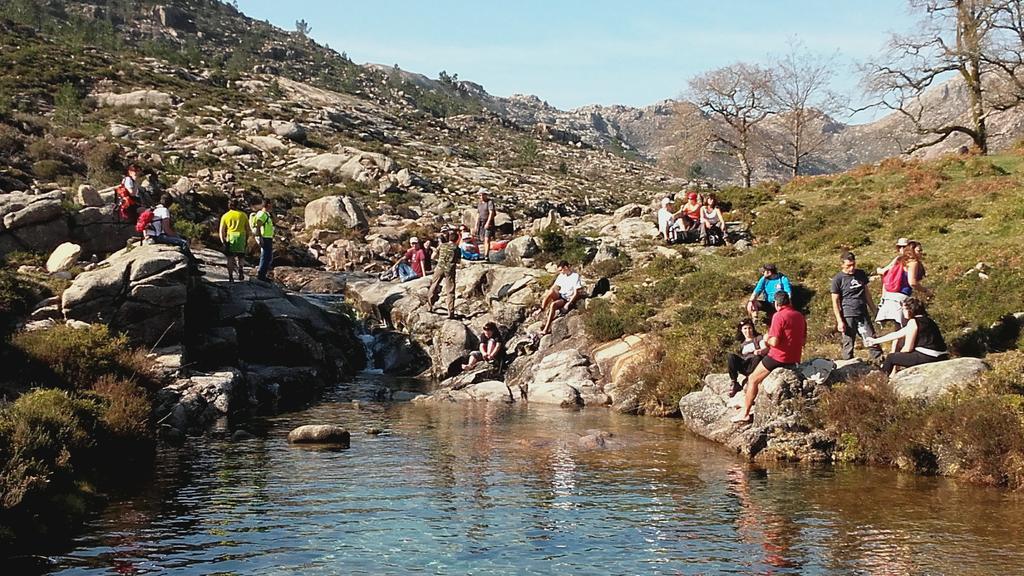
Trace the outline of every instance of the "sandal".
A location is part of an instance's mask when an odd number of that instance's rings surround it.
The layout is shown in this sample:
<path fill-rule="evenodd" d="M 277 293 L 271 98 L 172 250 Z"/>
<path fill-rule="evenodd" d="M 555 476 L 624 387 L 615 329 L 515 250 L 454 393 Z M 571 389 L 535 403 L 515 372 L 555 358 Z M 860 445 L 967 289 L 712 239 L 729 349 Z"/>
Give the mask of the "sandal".
<path fill-rule="evenodd" d="M 735 417 L 730 418 L 730 422 L 735 423 L 752 423 L 753 419 L 753 414 L 751 413 L 745 416 L 741 415 L 733 416 Z"/>

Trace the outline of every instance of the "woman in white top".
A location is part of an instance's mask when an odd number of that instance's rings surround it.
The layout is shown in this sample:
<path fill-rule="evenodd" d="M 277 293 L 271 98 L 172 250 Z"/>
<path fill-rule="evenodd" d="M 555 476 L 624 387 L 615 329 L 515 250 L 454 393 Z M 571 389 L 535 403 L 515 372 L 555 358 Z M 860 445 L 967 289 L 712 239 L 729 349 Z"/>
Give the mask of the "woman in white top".
<path fill-rule="evenodd" d="M 674 219 L 673 203 L 671 199 L 667 197 L 662 199 L 661 203 L 661 207 L 658 212 L 658 223 L 659 231 L 666 242 L 672 242 L 671 236 Z"/>
<path fill-rule="evenodd" d="M 702 243 L 706 246 L 711 245 L 711 236 L 714 235 L 724 242 L 726 238 L 726 231 L 724 219 L 721 211 L 713 194 L 708 194 L 704 200 L 704 204 L 701 208 L 700 213 L 700 230 Z M 716 245 L 721 242 L 715 242 Z"/>
<path fill-rule="evenodd" d="M 745 319 L 737 326 L 737 338 L 741 343 L 739 354 L 731 353 L 727 354 L 727 364 L 731 383 L 730 398 L 743 389 L 738 382 L 739 375 L 746 377 L 751 374 L 768 350 L 763 337 L 757 331 L 753 321 Z"/>

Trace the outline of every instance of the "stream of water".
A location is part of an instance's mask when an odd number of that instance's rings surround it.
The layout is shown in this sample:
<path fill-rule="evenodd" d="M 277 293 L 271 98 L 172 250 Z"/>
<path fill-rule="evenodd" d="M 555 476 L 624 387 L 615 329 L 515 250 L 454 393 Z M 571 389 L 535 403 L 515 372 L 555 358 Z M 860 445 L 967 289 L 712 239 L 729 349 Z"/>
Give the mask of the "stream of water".
<path fill-rule="evenodd" d="M 760 466 L 749 464 L 720 447 L 687 433 L 678 421 L 617 415 L 604 410 L 567 411 L 545 407 L 485 404 L 429 406 L 351 400 L 371 397 L 374 388 L 392 381 L 366 374 L 359 382 L 339 386 L 325 402 L 307 410 L 255 422 L 250 428 L 258 438 L 239 442 L 210 437 L 191 440 L 186 447 L 162 451 L 154 480 L 144 492 L 120 499 L 90 523 L 68 552 L 53 558 L 51 574 L 469 574 L 1008 574 L 1024 572 L 1024 498 L 1005 491 L 863 467 Z M 300 449 L 286 444 L 288 430 L 305 423 L 340 423 L 353 432 L 349 450 Z M 605 448 L 584 448 L 577 439 L 593 428 L 613 433 Z M 379 436 L 364 432 L 371 427 L 384 431 Z"/>

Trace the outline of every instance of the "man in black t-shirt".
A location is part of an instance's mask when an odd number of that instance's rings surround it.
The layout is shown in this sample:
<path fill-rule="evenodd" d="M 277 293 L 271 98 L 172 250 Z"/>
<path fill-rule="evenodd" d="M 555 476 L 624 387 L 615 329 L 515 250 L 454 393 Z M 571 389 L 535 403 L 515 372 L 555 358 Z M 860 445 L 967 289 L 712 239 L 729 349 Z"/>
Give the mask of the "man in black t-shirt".
<path fill-rule="evenodd" d="M 837 330 L 842 334 L 842 344 L 841 359 L 852 359 L 857 332 L 863 338 L 873 338 L 875 334 L 871 321 L 873 315 L 871 310 L 872 302 L 868 287 L 868 275 L 862 270 L 857 268 L 854 253 L 846 252 L 841 257 L 841 271 L 833 277 L 831 284 L 832 306 L 836 321 Z M 883 353 L 879 345 L 868 346 L 871 360 L 878 360 Z"/>

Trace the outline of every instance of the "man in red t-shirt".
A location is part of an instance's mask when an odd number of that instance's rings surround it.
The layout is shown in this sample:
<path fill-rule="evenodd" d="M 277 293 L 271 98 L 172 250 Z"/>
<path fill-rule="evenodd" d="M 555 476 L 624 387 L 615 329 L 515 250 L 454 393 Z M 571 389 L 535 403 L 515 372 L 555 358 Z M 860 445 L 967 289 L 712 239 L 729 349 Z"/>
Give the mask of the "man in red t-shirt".
<path fill-rule="evenodd" d="M 424 263 L 427 257 L 425 252 L 420 243 L 418 238 L 414 236 L 409 239 L 410 247 L 398 261 L 392 269 L 398 277 L 400 281 L 405 282 L 424 276 Z"/>
<path fill-rule="evenodd" d="M 806 339 L 806 322 L 802 314 L 792 308 L 789 294 L 780 290 L 775 295 L 776 313 L 773 317 L 765 342 L 769 347 L 769 351 L 748 378 L 745 384 L 745 395 L 740 406 L 740 414 L 730 419 L 736 423 L 746 423 L 752 421 L 751 409 L 754 403 L 761 382 L 776 368 L 798 364 L 801 360 L 802 349 Z"/>

